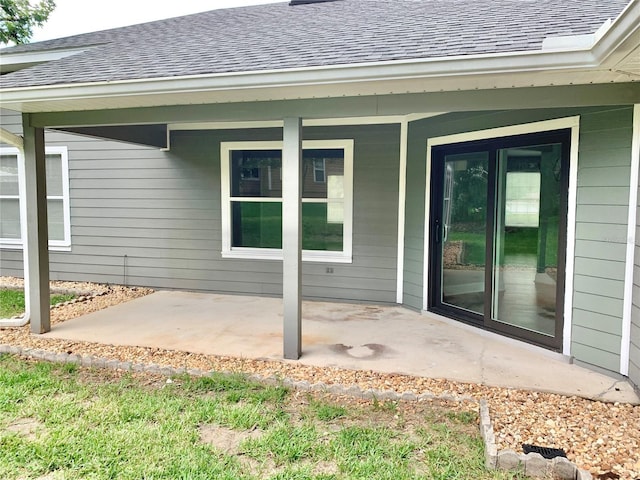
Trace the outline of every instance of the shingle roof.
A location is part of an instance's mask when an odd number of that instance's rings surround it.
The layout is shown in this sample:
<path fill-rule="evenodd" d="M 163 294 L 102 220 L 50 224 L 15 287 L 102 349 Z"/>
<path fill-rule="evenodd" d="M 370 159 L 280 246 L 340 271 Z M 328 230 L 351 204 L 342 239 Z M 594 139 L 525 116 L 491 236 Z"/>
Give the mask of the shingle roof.
<path fill-rule="evenodd" d="M 218 10 L 142 24 L 3 49 L 2 54 L 21 53 L 95 45 L 85 52 L 1 76 L 0 87 L 16 87 L 106 81 L 282 69 L 317 66 L 432 58 L 453 56 L 539 50 L 545 37 L 594 33 L 608 18 L 615 18 L 623 9 L 629 0 L 341 0 L 292 6 L 282 3 Z"/>

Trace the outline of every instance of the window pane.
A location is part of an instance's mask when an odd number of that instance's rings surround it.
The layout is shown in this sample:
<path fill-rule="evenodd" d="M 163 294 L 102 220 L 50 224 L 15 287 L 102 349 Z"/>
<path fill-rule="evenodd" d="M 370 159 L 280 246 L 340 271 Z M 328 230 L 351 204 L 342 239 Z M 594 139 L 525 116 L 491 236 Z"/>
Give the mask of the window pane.
<path fill-rule="evenodd" d="M 62 177 L 62 157 L 58 154 L 46 154 L 46 188 L 48 196 L 63 196 Z"/>
<path fill-rule="evenodd" d="M 442 270 L 439 274 L 441 279 L 441 303 L 480 314 L 484 313 L 485 291 L 485 275 L 484 270 L 486 250 L 487 193 L 488 188 L 489 154 L 486 150 L 470 153 L 445 155 L 441 179 L 443 183 L 442 212 L 442 226 L 439 232 L 442 241 L 441 260 Z"/>
<path fill-rule="evenodd" d="M 341 220 L 338 222 L 331 221 L 330 215 L 332 206 L 342 210 L 343 203 L 337 203 L 334 205 L 328 205 L 324 203 L 303 203 L 302 208 L 302 248 L 306 250 L 343 251 L 343 224 Z"/>
<path fill-rule="evenodd" d="M 265 197 L 278 198 L 282 196 L 281 166 L 282 162 L 282 155 L 280 150 L 237 150 L 231 152 L 231 196 L 236 197 Z"/>
<path fill-rule="evenodd" d="M 16 155 L 2 155 L 0 158 L 0 195 L 19 195 L 18 170 L 17 158 Z"/>
<path fill-rule="evenodd" d="M 232 247 L 271 248 L 282 248 L 282 204 L 278 202 L 232 202 Z"/>
<path fill-rule="evenodd" d="M 503 149 L 498 150 L 497 209 L 494 246 L 492 318 L 496 321 L 553 337 L 555 333 L 557 312 L 556 307 L 557 258 L 559 238 L 562 185 L 560 170 L 562 159 L 562 143 Z"/>
<path fill-rule="evenodd" d="M 55 240 L 64 241 L 64 225 L 63 200 L 48 200 L 47 205 L 48 209 L 47 213 L 48 217 L 48 232 L 49 240 Z"/>
<path fill-rule="evenodd" d="M 307 149 L 303 151 L 303 177 L 302 194 L 303 198 L 343 198 L 344 168 L 344 151 L 341 149 Z"/>
<path fill-rule="evenodd" d="M 19 199 L 4 199 L 0 199 L 0 238 L 11 239 L 18 239 L 21 237 L 20 226 Z"/>

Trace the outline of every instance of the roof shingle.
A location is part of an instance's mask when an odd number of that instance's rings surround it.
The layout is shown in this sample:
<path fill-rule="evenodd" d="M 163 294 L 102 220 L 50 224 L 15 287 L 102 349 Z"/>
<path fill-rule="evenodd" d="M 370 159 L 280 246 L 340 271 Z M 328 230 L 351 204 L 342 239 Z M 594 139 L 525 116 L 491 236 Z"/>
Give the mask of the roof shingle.
<path fill-rule="evenodd" d="M 21 53 L 92 46 L 82 53 L 5 75 L 0 80 L 1 87 L 16 87 L 244 72 L 345 64 L 364 63 L 539 50 L 545 37 L 594 33 L 608 18 L 614 18 L 622 11 L 628 0 L 471 0 L 341 0 L 292 6 L 282 3 L 219 10 L 3 49 L 2 54 Z"/>

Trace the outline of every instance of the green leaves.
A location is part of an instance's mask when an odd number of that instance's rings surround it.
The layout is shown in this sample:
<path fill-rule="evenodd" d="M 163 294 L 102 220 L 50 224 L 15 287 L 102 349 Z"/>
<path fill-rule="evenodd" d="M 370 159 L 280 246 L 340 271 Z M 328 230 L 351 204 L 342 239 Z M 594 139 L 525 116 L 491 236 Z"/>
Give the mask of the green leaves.
<path fill-rule="evenodd" d="M 37 3 L 32 5 L 28 0 L 0 0 L 0 41 L 4 44 L 14 43 L 15 44 L 23 44 L 28 42 L 33 33 L 33 28 L 44 24 L 55 7 L 55 0 L 41 0 Z"/>

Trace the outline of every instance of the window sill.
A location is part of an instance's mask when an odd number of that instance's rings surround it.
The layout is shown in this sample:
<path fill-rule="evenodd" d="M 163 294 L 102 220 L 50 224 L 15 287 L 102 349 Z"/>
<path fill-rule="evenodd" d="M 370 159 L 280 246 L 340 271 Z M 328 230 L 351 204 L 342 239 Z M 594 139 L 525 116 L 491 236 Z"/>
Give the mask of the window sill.
<path fill-rule="evenodd" d="M 23 250 L 23 247 L 22 243 L 0 243 L 0 249 Z M 71 250 L 71 245 L 49 245 L 49 251 L 70 252 Z"/>
<path fill-rule="evenodd" d="M 281 249 L 265 249 L 243 248 L 234 248 L 234 249 L 221 252 L 222 258 L 237 259 L 264 260 L 283 261 L 283 253 Z M 341 252 L 331 252 L 302 250 L 302 262 L 329 263 L 352 263 L 352 257 Z"/>

